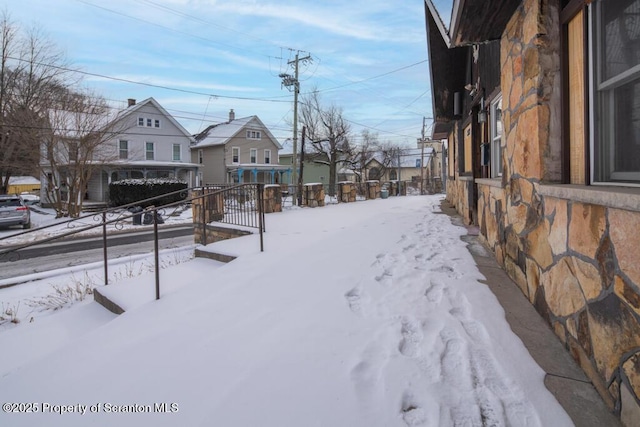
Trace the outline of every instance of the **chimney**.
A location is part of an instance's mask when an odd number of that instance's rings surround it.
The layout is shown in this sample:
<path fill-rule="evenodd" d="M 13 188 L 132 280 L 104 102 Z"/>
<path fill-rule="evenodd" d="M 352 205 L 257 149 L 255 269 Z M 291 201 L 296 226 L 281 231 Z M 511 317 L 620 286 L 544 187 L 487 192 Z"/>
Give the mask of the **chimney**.
<path fill-rule="evenodd" d="M 136 104 L 136 100 L 131 98 L 130 97 L 127 101 L 128 103 L 128 107 L 134 106 Z"/>
<path fill-rule="evenodd" d="M 234 119 L 235 121 L 235 113 L 233 109 L 230 109 L 229 116 L 229 122 L 233 121 Z"/>

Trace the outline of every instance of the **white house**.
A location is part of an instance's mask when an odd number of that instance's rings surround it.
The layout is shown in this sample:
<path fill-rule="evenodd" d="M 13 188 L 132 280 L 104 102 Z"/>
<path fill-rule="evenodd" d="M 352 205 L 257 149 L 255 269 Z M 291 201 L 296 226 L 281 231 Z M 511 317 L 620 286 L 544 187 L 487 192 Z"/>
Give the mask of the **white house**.
<path fill-rule="evenodd" d="M 152 97 L 138 103 L 133 99 L 128 99 L 128 107 L 117 115 L 117 131 L 113 132 L 113 137 L 104 139 L 99 150 L 95 150 L 91 172 L 83 195 L 86 200 L 93 202 L 107 202 L 109 183 L 128 178 L 174 178 L 185 182 L 190 186 L 195 185 L 199 165 L 191 163 L 190 146 L 193 139 L 186 129 L 181 125 Z M 47 200 L 46 194 L 50 189 L 52 182 L 65 182 L 61 177 L 52 177 L 53 173 L 59 174 L 64 173 L 64 166 L 55 171 L 47 169 L 46 161 L 42 161 L 42 173 L 41 200 Z M 65 160 L 70 166 L 75 160 L 71 155 Z"/>

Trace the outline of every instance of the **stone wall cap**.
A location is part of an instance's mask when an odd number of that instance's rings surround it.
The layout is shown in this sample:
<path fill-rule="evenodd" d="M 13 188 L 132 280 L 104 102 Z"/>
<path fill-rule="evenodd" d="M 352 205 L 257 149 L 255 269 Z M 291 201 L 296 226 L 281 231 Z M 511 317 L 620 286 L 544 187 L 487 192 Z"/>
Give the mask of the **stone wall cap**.
<path fill-rule="evenodd" d="M 503 188 L 502 182 L 501 178 L 480 178 L 475 180 L 475 182 L 479 185 L 485 185 L 490 187 Z"/>
<path fill-rule="evenodd" d="M 540 184 L 538 191 L 541 195 L 591 204 L 604 206 L 614 208 L 640 212 L 640 187 L 629 187 L 607 186 L 593 185 L 589 186 L 570 184 Z"/>
<path fill-rule="evenodd" d="M 267 184 L 266 183 L 265 188 L 272 188 L 276 187 L 279 188 L 281 187 L 280 184 Z"/>
<path fill-rule="evenodd" d="M 304 186 L 309 186 L 324 185 L 323 183 L 306 183 L 308 184 L 304 184 Z"/>

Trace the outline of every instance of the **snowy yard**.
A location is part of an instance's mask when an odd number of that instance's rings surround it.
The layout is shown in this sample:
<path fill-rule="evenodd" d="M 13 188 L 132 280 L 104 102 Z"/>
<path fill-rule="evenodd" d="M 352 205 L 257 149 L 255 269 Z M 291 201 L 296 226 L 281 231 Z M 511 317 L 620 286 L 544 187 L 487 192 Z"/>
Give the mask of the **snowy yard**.
<path fill-rule="evenodd" d="M 265 252 L 260 253 L 256 235 L 208 245 L 217 251 L 240 256 L 225 266 L 202 259 L 182 260 L 161 270 L 162 299 L 131 305 L 123 315 L 115 316 L 89 300 L 0 330 L 0 402 L 26 403 L 2 408 L 32 413 L 0 413 L 0 425 L 17 426 L 153 425 L 158 426 L 437 426 L 460 425 L 570 426 L 572 422 L 543 384 L 544 374 L 509 327 L 494 295 L 490 292 L 460 236 L 467 232 L 438 211 L 442 196 L 414 196 L 336 205 L 313 209 L 292 209 L 266 217 Z M 124 275 L 118 284 L 120 299 L 146 292 L 153 296 L 153 273 Z M 0 289 L 0 301 L 13 291 Z M 28 296 L 11 296 L 13 303 Z"/>

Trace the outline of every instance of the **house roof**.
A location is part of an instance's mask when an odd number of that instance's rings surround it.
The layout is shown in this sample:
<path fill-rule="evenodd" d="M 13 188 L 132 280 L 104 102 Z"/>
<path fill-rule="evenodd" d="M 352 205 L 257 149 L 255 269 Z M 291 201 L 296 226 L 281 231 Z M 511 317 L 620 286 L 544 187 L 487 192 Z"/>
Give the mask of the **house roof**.
<path fill-rule="evenodd" d="M 177 121 L 152 97 L 150 97 L 129 107 L 122 111 L 118 119 L 122 119 L 134 113 L 139 110 L 146 105 L 149 104 L 153 105 L 156 108 L 182 133 L 191 140 L 193 140 L 193 136 Z"/>
<path fill-rule="evenodd" d="M 424 146 L 424 154 L 421 148 L 403 149 L 400 154 L 400 167 L 407 168 L 416 168 L 416 160 L 421 159 L 423 155 L 424 155 L 425 163 L 435 150 L 431 147 Z M 369 166 L 371 162 L 375 162 L 381 165 L 383 164 L 383 159 L 381 155 L 377 154 L 367 161 L 367 166 Z M 397 167 L 397 160 L 393 159 L 391 167 Z"/>
<path fill-rule="evenodd" d="M 279 150 L 283 147 L 280 144 L 260 119 L 255 115 L 252 116 L 236 119 L 223 123 L 211 125 L 198 135 L 195 135 L 195 143 L 191 148 L 200 148 L 210 146 L 224 145 L 246 128 L 251 124 L 257 125 L 266 132 L 268 136 L 274 143 Z"/>
<path fill-rule="evenodd" d="M 504 29 L 522 0 L 454 0 L 451 9 L 451 20 L 446 27 L 435 7 L 432 0 L 425 0 L 426 7 L 432 9 L 432 13 L 437 15 L 444 28 L 448 27 L 448 37 L 450 41 L 449 47 L 471 45 L 500 39 Z M 449 3 L 443 2 L 441 8 L 449 10 Z"/>
<path fill-rule="evenodd" d="M 445 7 L 447 11 L 451 10 L 451 19 L 447 25 L 435 5 L 435 0 L 425 0 L 425 18 L 427 38 L 434 119 L 434 124 L 431 137 L 436 140 L 446 138 L 451 128 L 451 122 L 456 119 L 454 108 L 456 92 L 460 93 L 460 97 L 465 94 L 464 89 L 466 77 L 467 64 L 469 60 L 469 46 L 499 39 L 521 0 L 454 0 L 450 10 L 447 3 L 438 2 Z"/>
<path fill-rule="evenodd" d="M 34 177 L 30 176 L 10 176 L 9 179 L 9 185 L 25 185 L 40 184 L 40 180 Z"/>

